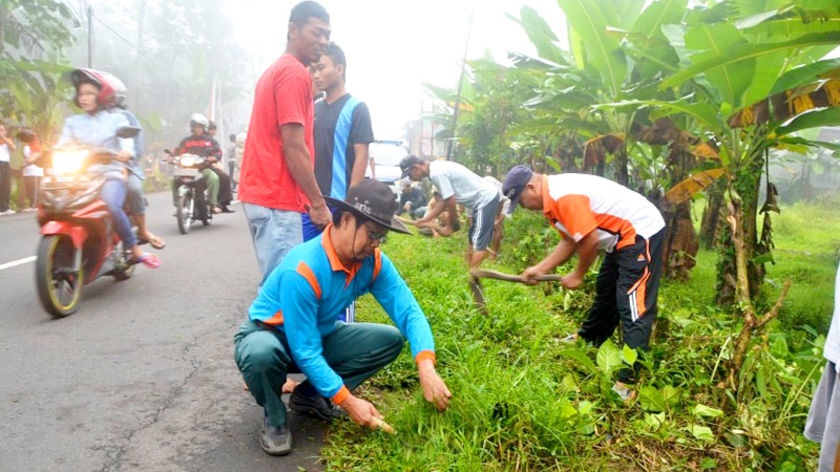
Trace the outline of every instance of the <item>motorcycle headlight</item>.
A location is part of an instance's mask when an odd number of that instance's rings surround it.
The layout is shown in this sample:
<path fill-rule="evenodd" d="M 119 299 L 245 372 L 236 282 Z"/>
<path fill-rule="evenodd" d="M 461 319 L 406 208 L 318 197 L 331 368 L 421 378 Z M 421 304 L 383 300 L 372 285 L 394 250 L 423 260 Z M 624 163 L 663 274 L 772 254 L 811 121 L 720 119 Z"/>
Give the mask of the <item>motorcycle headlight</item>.
<path fill-rule="evenodd" d="M 179 161 L 180 165 L 186 167 L 190 167 L 197 164 L 198 163 L 198 159 L 194 157 L 190 156 L 184 156 L 179 159 Z"/>
<path fill-rule="evenodd" d="M 88 150 L 77 150 L 75 151 L 58 151 L 54 152 L 52 157 L 54 174 L 60 176 L 79 172 L 88 155 Z"/>

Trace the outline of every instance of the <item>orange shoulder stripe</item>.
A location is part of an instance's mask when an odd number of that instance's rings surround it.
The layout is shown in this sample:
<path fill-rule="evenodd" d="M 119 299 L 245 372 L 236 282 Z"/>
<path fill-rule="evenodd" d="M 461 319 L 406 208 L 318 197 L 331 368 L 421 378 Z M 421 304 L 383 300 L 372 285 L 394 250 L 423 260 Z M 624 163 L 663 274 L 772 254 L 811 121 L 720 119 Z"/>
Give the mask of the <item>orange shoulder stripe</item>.
<path fill-rule="evenodd" d="M 374 248 L 374 265 L 372 281 L 375 281 L 381 270 L 382 262 L 381 256 L 381 252 L 380 248 Z"/>
<path fill-rule="evenodd" d="M 316 296 L 316 298 L 320 300 L 322 294 L 320 286 L 316 277 L 314 273 L 310 268 L 305 262 L 301 261 L 297 267 L 296 272 L 304 277 L 308 282 L 312 288 Z"/>
<path fill-rule="evenodd" d="M 284 316 L 283 318 L 282 310 L 278 310 L 271 318 L 261 321 L 264 323 L 270 325 L 283 325 L 284 321 Z"/>

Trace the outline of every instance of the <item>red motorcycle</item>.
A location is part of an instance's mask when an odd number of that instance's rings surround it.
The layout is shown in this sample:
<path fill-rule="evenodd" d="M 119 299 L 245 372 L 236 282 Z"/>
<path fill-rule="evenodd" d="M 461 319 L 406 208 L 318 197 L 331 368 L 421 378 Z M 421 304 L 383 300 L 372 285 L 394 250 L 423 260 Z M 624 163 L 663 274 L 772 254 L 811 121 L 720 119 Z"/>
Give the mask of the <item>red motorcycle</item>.
<path fill-rule="evenodd" d="M 112 276 L 118 281 L 126 280 L 132 276 L 134 269 L 130 252 L 123 247 L 105 203 L 99 199 L 99 192 L 106 180 L 101 175 L 85 172 L 92 164 L 110 162 L 115 153 L 107 149 L 76 145 L 44 153 L 38 164 L 51 169 L 43 179 L 39 194 L 38 221 L 42 237 L 37 250 L 36 284 L 41 304 L 50 315 L 56 318 L 64 317 L 77 311 L 81 299 L 83 286 L 103 276 Z M 121 139 L 136 136 L 138 128 L 124 127 L 116 133 Z"/>

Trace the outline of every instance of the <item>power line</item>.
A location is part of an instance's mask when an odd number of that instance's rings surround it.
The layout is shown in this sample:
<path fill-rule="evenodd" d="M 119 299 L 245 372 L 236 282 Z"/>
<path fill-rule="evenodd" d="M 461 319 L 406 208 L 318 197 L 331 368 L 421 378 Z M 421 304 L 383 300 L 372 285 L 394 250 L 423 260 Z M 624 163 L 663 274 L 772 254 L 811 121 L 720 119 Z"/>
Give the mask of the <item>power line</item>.
<path fill-rule="evenodd" d="M 141 51 L 130 41 L 124 37 L 110 26 L 103 20 L 94 14 L 92 14 L 93 18 L 94 18 L 103 26 L 121 40 L 134 50 L 138 55 L 151 62 L 154 62 Z"/>

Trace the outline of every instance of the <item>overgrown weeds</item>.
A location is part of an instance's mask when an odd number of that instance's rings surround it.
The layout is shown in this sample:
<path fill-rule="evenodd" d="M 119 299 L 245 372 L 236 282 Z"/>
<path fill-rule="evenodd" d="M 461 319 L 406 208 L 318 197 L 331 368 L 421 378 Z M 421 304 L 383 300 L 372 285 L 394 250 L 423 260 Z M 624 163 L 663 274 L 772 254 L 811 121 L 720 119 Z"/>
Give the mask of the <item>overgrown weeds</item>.
<path fill-rule="evenodd" d="M 562 342 L 563 337 L 577 329 L 591 301 L 591 282 L 584 291 L 566 292 L 555 286 L 532 287 L 494 281 L 484 283 L 489 315 L 484 317 L 473 308 L 463 256 L 464 235 L 449 239 L 392 237 L 384 248 L 406 279 L 429 318 L 435 334 L 440 372 L 455 395 L 450 409 L 441 415 L 423 400 L 409 350 L 362 387 L 362 395 L 371 399 L 399 432 L 395 437 L 364 430 L 349 422 L 340 422 L 331 429 L 323 456 L 329 470 L 501 471 L 586 470 L 660 471 L 665 470 L 814 471 L 816 447 L 800 435 L 822 362 L 821 347 L 824 340 L 814 328 L 791 329 L 783 317 L 768 324 L 766 333 L 750 347 L 737 377 L 738 389 L 730 389 L 725 381 L 741 319 L 728 309 L 709 305 L 711 294 L 712 275 L 696 277 L 689 285 L 664 284 L 660 297 L 660 314 L 650 352 L 642 354 L 624 347 L 617 335 L 599 348 Z M 556 241 L 539 216 L 520 212 L 508 226 L 503 258 L 489 267 L 514 273 L 539 259 Z M 646 367 L 639 382 L 637 399 L 626 405 L 611 389 L 616 371 L 639 356 Z M 377 322 L 388 319 L 376 303 L 367 296 L 359 304 L 360 318 Z"/>

